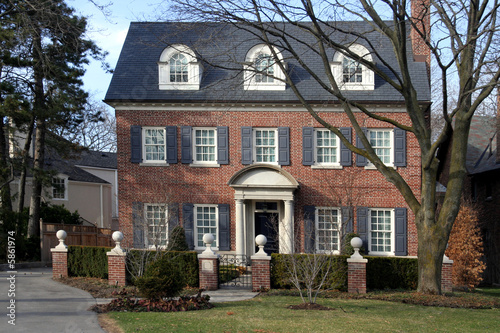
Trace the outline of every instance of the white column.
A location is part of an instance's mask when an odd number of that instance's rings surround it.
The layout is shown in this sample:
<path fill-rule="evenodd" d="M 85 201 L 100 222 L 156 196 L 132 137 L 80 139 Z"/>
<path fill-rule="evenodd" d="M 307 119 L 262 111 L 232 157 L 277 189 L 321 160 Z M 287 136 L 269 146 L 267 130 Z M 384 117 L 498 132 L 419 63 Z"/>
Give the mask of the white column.
<path fill-rule="evenodd" d="M 280 253 L 294 253 L 294 233 L 293 222 L 294 204 L 293 200 L 284 200 L 284 204 L 285 208 L 284 213 L 284 217 L 279 225 L 279 243 Z"/>
<path fill-rule="evenodd" d="M 236 205 L 236 229 L 235 233 L 236 239 L 235 238 L 236 246 L 236 255 L 241 255 L 245 254 L 245 250 L 244 227 L 244 210 L 243 208 L 244 200 L 240 199 L 235 199 Z"/>

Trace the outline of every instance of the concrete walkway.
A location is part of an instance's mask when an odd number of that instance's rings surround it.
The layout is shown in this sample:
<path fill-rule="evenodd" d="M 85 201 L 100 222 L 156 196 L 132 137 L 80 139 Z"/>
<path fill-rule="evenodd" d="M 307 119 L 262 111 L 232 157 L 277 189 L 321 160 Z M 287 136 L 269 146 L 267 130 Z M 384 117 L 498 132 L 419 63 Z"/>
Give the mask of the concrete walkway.
<path fill-rule="evenodd" d="M 13 273 L 6 271 L 0 271 L 0 332 L 59 333 L 101 333 L 106 332 L 98 325 L 97 314 L 87 309 L 97 303 L 107 303 L 110 299 L 96 299 L 87 292 L 52 280 L 52 268 L 29 268 L 27 269 L 20 269 Z M 246 300 L 255 297 L 259 293 L 243 288 L 226 288 L 213 291 L 207 291 L 202 294 L 210 296 L 210 302 L 216 303 Z"/>
<path fill-rule="evenodd" d="M 58 333 L 62 332 L 73 333 L 83 332 L 88 333 L 101 333 L 106 332 L 99 326 L 96 313 L 86 310 L 91 306 L 96 303 L 95 299 L 87 292 L 53 281 L 51 268 L 35 268 L 31 269 L 21 269 L 14 273 L 0 271 L 0 320 L 0 332 Z"/>

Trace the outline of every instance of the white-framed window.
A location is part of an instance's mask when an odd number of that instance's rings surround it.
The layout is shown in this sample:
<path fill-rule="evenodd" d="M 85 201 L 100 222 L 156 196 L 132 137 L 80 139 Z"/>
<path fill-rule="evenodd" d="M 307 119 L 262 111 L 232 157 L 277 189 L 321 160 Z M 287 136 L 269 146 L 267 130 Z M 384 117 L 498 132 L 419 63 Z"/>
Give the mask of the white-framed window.
<path fill-rule="evenodd" d="M 254 136 L 254 159 L 255 163 L 260 163 L 277 164 L 278 158 L 278 146 L 277 129 L 271 128 L 254 128 L 253 132 Z"/>
<path fill-rule="evenodd" d="M 52 178 L 52 199 L 55 200 L 68 200 L 68 193 L 67 189 L 68 185 L 68 178 L 64 176 L 57 176 Z"/>
<path fill-rule="evenodd" d="M 329 253 L 336 254 L 340 253 L 341 223 L 341 211 L 339 208 L 331 207 L 316 207 L 315 216 L 315 237 L 316 251 L 319 253 Z"/>
<path fill-rule="evenodd" d="M 203 241 L 203 235 L 207 233 L 214 235 L 214 241 L 212 244 L 212 248 L 217 249 L 218 247 L 218 205 L 208 205 L 194 205 L 194 216 L 195 238 L 195 247 L 198 249 L 202 249 L 206 247 Z"/>
<path fill-rule="evenodd" d="M 192 134 L 193 136 L 193 164 L 217 164 L 217 128 L 193 128 Z"/>
<path fill-rule="evenodd" d="M 334 133 L 327 129 L 314 129 L 314 139 L 315 165 L 326 166 L 340 166 L 340 151 L 339 153 L 340 140 Z"/>
<path fill-rule="evenodd" d="M 145 243 L 146 247 L 153 248 L 166 248 L 168 240 L 168 206 L 164 204 L 144 204 L 144 217 L 147 228 Z"/>
<path fill-rule="evenodd" d="M 274 47 L 272 52 L 270 47 L 266 45 L 261 44 L 253 47 L 247 52 L 244 68 L 244 86 L 246 90 L 285 90 L 286 86 L 283 72 L 276 61 L 278 61 L 285 65 L 280 51 Z M 274 50 L 275 56 L 273 53 Z M 276 54 L 277 60 L 275 57 Z"/>
<path fill-rule="evenodd" d="M 374 90 L 375 83 L 373 71 L 369 69 L 364 65 L 360 63 L 359 59 L 355 59 L 339 51 L 335 53 L 331 66 L 333 74 L 339 87 L 344 90 Z M 359 44 L 353 44 L 349 46 L 349 50 L 361 58 L 369 62 L 373 62 L 372 56 L 366 47 Z"/>
<path fill-rule="evenodd" d="M 369 231 L 369 255 L 394 255 L 394 209 L 386 209 L 370 208 L 368 217 Z"/>
<path fill-rule="evenodd" d="M 185 45 L 177 44 L 166 48 L 162 53 L 158 62 L 159 74 L 159 90 L 199 90 L 200 80 L 201 74 L 200 63 L 198 62 L 194 52 L 190 48 Z"/>
<path fill-rule="evenodd" d="M 394 166 L 394 131 L 391 129 L 374 129 L 370 128 L 367 132 L 367 139 L 377 155 L 386 166 Z M 373 166 L 369 161 L 367 166 L 371 167 Z"/>
<path fill-rule="evenodd" d="M 143 127 L 142 130 L 143 131 L 142 136 L 143 140 L 142 141 L 143 148 L 142 146 L 143 157 L 142 159 L 143 163 L 166 163 L 166 137 L 165 128 L 157 127 Z"/>

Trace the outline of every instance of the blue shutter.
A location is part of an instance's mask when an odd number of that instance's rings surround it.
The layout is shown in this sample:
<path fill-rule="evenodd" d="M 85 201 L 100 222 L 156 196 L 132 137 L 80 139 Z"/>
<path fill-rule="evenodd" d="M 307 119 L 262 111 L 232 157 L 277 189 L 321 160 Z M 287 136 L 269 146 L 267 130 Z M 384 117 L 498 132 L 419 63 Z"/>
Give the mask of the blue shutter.
<path fill-rule="evenodd" d="M 231 246 L 230 237 L 230 204 L 219 204 L 218 207 L 219 220 L 218 231 L 218 246 L 219 250 L 224 251 L 229 251 Z"/>
<path fill-rule="evenodd" d="M 395 128 L 394 131 L 394 166 L 401 167 L 406 167 L 406 131 L 399 128 Z"/>
<path fill-rule="evenodd" d="M 312 127 L 303 127 L 302 134 L 303 144 L 302 148 L 303 152 L 303 165 L 305 165 L 309 166 L 314 164 L 314 128 Z"/>
<path fill-rule="evenodd" d="M 168 206 L 168 229 L 169 235 L 170 235 L 175 227 L 179 225 L 179 217 L 178 213 L 179 208 L 178 207 L 178 203 L 170 203 Z"/>
<path fill-rule="evenodd" d="M 167 163 L 169 163 L 174 164 L 178 162 L 177 149 L 177 127 L 175 126 L 167 126 L 166 129 L 166 137 Z"/>
<path fill-rule="evenodd" d="M 182 126 L 181 129 L 181 162 L 190 164 L 193 161 L 192 156 L 192 127 L 190 126 Z"/>
<path fill-rule="evenodd" d="M 242 155 L 241 160 L 243 165 L 248 165 L 253 163 L 253 147 L 252 142 L 253 144 L 252 136 L 253 138 L 253 132 L 252 127 L 246 127 L 246 126 L 241 128 L 241 140 L 242 148 L 241 153 Z"/>
<path fill-rule="evenodd" d="M 132 211 L 133 233 L 133 247 L 136 248 L 141 249 L 145 247 L 144 222 L 142 214 L 143 212 L 143 203 L 139 202 L 132 202 Z"/>
<path fill-rule="evenodd" d="M 218 127 L 217 128 L 217 163 L 220 164 L 229 164 L 229 155 L 228 132 L 228 127 L 226 126 L 220 126 Z"/>
<path fill-rule="evenodd" d="M 137 125 L 135 125 L 130 127 L 131 143 L 131 162 L 134 163 L 141 163 L 142 161 L 142 127 Z"/>
<path fill-rule="evenodd" d="M 362 156 L 363 155 L 356 154 L 356 165 L 359 166 L 366 166 L 368 161 L 366 157 Z M 357 135 L 356 140 L 356 147 L 363 149 L 364 149 L 364 146 L 360 139 L 359 135 Z M 364 134 L 367 135 L 368 131 L 366 128 L 361 128 Z"/>
<path fill-rule="evenodd" d="M 351 166 L 352 164 L 352 153 L 342 142 L 340 145 L 340 164 L 343 166 Z M 339 128 L 340 132 L 345 136 L 347 140 L 351 143 L 352 137 L 352 129 L 350 128 Z"/>
<path fill-rule="evenodd" d="M 345 232 L 343 234 L 345 235 L 354 231 L 352 218 L 353 216 L 352 211 L 352 207 L 343 207 L 341 208 L 342 228 L 345 228 Z"/>
<path fill-rule="evenodd" d="M 186 239 L 189 249 L 192 250 L 194 249 L 195 240 L 194 237 L 194 205 L 189 203 L 184 203 L 183 206 L 183 226 L 185 231 Z"/>
<path fill-rule="evenodd" d="M 395 255 L 400 256 L 406 256 L 408 252 L 407 251 L 407 208 L 395 208 Z"/>
<path fill-rule="evenodd" d="M 357 212 L 357 229 L 359 236 L 363 241 L 363 247 L 365 248 L 365 252 L 369 255 L 368 238 L 368 208 L 366 207 L 358 207 Z"/>
<path fill-rule="evenodd" d="M 278 127 L 278 164 L 281 165 L 290 165 L 290 147 L 289 128 L 287 127 Z"/>
<path fill-rule="evenodd" d="M 315 206 L 304 206 L 304 233 L 305 237 L 304 241 L 305 253 L 315 253 L 315 236 L 316 238 L 315 229 Z"/>

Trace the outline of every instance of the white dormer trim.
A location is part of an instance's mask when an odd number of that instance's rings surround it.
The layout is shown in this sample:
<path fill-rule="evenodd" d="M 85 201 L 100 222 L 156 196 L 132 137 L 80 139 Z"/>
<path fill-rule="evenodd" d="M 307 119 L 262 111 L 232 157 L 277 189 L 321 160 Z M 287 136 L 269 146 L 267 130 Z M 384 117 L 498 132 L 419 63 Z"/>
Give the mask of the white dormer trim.
<path fill-rule="evenodd" d="M 199 90 L 202 70 L 200 69 L 201 65 L 198 61 L 194 52 L 190 48 L 185 45 L 179 44 L 175 44 L 166 48 L 162 53 L 158 62 L 159 76 L 159 90 Z M 170 59 L 177 54 L 182 54 L 187 59 L 188 69 L 188 78 L 187 82 L 172 82 L 170 76 Z"/>
<path fill-rule="evenodd" d="M 247 53 L 243 67 L 244 69 L 244 86 L 245 90 L 285 90 L 286 86 L 284 81 L 285 77 L 283 72 L 280 67 L 276 62 L 276 59 L 273 59 L 274 63 L 270 66 L 268 68 L 272 75 L 266 76 L 264 73 L 264 77 L 271 79 L 266 82 L 259 81 L 259 77 L 263 75 L 257 72 L 261 69 L 256 68 L 256 61 L 260 55 L 265 55 L 274 58 L 273 53 L 268 45 L 260 44 L 251 48 Z M 284 64 L 282 53 L 277 48 L 273 47 L 275 53 L 278 61 Z"/>
<path fill-rule="evenodd" d="M 374 72 L 366 67 L 365 65 L 359 64 L 361 70 L 362 82 L 344 82 L 343 75 L 343 67 L 344 59 L 351 59 L 345 55 L 341 52 L 336 52 L 331 63 L 330 63 L 332 72 L 336 81 L 338 85 L 341 90 L 374 90 L 375 83 L 374 76 Z M 372 56 L 366 47 L 362 45 L 358 44 L 351 44 L 348 49 L 360 57 L 369 62 L 373 62 Z"/>

